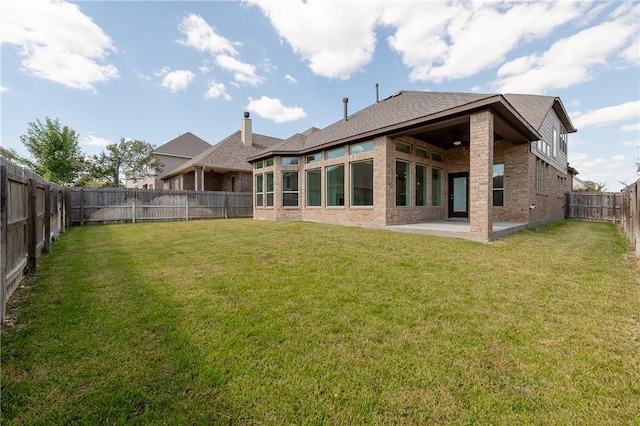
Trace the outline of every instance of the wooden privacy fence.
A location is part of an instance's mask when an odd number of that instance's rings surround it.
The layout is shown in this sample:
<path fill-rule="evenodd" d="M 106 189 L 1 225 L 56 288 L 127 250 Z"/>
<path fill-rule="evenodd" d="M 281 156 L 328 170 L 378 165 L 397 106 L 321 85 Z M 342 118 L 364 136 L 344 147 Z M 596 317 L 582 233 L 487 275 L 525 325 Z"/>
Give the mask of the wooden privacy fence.
<path fill-rule="evenodd" d="M 108 188 L 73 188 L 71 192 L 71 225 L 170 221 L 215 218 L 229 218 L 252 217 L 252 192 L 211 192 L 167 190 L 128 189 Z"/>
<path fill-rule="evenodd" d="M 621 214 L 622 194 L 610 192 L 571 192 L 567 194 L 566 207 L 566 217 L 572 219 L 578 219 L 598 221 L 608 221 L 616 223 L 620 223 Z"/>
<path fill-rule="evenodd" d="M 633 184 L 628 186 L 622 190 L 621 223 L 624 233 L 635 248 L 636 255 L 640 256 L 640 179 Z"/>
<path fill-rule="evenodd" d="M 0 263 L 0 322 L 4 322 L 6 302 L 22 280 L 25 272 L 34 274 L 36 267 L 36 259 L 41 253 L 50 251 L 51 239 L 55 240 L 68 224 L 66 188 L 48 182 L 41 177 L 15 164 L 4 157 L 0 157 Z"/>

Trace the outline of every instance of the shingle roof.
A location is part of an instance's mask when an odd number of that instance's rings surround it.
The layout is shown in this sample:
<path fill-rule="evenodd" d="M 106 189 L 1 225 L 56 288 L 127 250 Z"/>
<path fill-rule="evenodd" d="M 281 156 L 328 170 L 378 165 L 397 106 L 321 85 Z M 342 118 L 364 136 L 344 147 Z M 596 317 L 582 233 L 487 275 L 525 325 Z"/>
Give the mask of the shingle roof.
<path fill-rule="evenodd" d="M 190 158 L 194 157 L 211 147 L 211 145 L 202 139 L 190 132 L 187 132 L 160 146 L 154 149 L 154 152 L 158 154 L 164 154 Z"/>
<path fill-rule="evenodd" d="M 576 131 L 567 114 L 559 98 L 551 96 L 520 94 L 505 94 L 504 97 L 529 123 L 537 129 L 540 129 L 544 119 L 550 110 L 554 109 L 569 133 Z"/>
<path fill-rule="evenodd" d="M 251 172 L 252 166 L 246 159 L 272 147 L 277 144 L 282 142 L 282 139 L 276 138 L 254 133 L 252 135 L 252 146 L 245 146 L 241 140 L 241 131 L 238 130 L 226 138 L 177 168 L 163 175 L 162 178 L 169 177 L 190 169 L 195 166 L 210 169 L 219 169 L 243 171 Z"/>
<path fill-rule="evenodd" d="M 483 99 L 491 97 L 496 95 L 462 93 L 406 91 L 402 91 L 349 116 L 347 121 L 341 120 L 321 130 L 312 134 L 307 139 L 305 147 L 309 148 L 375 130 L 398 124 L 445 111 Z"/>
<path fill-rule="evenodd" d="M 551 96 L 528 95 L 516 94 L 505 94 L 504 97 L 531 125 L 537 129 L 539 129 L 542 124 L 544 119 L 549 111 L 551 109 L 556 98 Z"/>
<path fill-rule="evenodd" d="M 305 151 L 343 140 L 378 131 L 383 132 L 387 128 L 413 122 L 417 120 L 446 115 L 448 111 L 457 112 L 493 102 L 509 103 L 520 117 L 515 120 L 526 121 L 531 128 L 539 130 L 545 116 L 552 107 L 558 112 L 558 107 L 563 110 L 558 98 L 549 96 L 527 95 L 508 95 L 469 93 L 412 91 L 402 91 L 353 114 L 320 130 L 310 131 L 295 135 L 268 150 L 263 154 Z M 260 157 L 260 153 L 251 158 L 253 160 Z"/>

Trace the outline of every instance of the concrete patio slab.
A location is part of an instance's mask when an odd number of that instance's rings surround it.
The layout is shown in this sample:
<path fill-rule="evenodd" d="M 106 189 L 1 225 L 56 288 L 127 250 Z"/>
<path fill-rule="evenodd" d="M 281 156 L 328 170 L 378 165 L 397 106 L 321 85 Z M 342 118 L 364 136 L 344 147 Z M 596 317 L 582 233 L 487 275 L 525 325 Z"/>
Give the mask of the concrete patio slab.
<path fill-rule="evenodd" d="M 409 224 L 387 226 L 387 229 L 398 232 L 417 233 L 438 236 L 460 238 L 476 241 L 486 242 L 505 237 L 506 236 L 529 228 L 528 223 L 500 222 L 493 222 L 493 231 L 487 236 L 487 234 L 471 232 L 469 220 L 440 220 L 426 222 Z"/>

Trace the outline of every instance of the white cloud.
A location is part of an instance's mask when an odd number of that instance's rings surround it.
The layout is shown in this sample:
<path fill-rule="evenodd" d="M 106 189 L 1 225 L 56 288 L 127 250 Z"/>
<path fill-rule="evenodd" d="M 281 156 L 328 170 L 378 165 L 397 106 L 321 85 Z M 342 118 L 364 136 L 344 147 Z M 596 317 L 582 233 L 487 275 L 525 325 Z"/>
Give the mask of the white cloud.
<path fill-rule="evenodd" d="M 308 114 L 300 107 L 296 107 L 284 106 L 279 99 L 263 96 L 259 99 L 254 99 L 249 96 L 249 102 L 246 109 L 260 116 L 271 120 L 277 123 L 282 123 L 305 118 Z"/>
<path fill-rule="evenodd" d="M 212 70 L 207 66 L 200 66 L 198 68 L 202 74 L 206 74 L 210 72 Z"/>
<path fill-rule="evenodd" d="M 288 74 L 286 74 L 284 78 L 288 83 L 293 84 L 297 84 L 298 82 L 295 78 Z"/>
<path fill-rule="evenodd" d="M 493 86 L 501 93 L 511 93 L 515 92 L 530 93 L 544 93 L 548 90 L 569 87 L 592 79 L 594 71 L 599 67 L 609 67 L 610 57 L 625 47 L 637 30 L 637 24 L 621 18 L 620 20 L 605 22 L 558 41 L 547 51 L 541 54 L 534 54 L 517 58 L 503 65 L 498 71 L 498 79 L 493 82 Z M 606 39 L 606 43 L 601 42 Z"/>
<path fill-rule="evenodd" d="M 408 6 L 403 19 L 386 21 L 398 27 L 397 33 L 389 38 L 389 45 L 403 55 L 403 63 L 413 68 L 409 77 L 414 81 L 428 81 L 439 82 L 467 77 L 484 70 L 496 67 L 504 61 L 507 54 L 521 44 L 548 35 L 553 29 L 580 15 L 580 8 L 576 2 L 512 2 L 507 10 L 505 3 L 481 2 L 451 4 L 426 2 L 421 5 L 422 11 L 416 11 Z M 428 23 L 424 24 L 424 16 L 429 16 Z"/>
<path fill-rule="evenodd" d="M 600 127 L 626 121 L 633 120 L 640 121 L 640 101 L 632 101 L 620 105 L 602 108 L 597 110 L 589 111 L 586 113 L 575 112 L 570 114 L 573 124 L 579 129 L 589 127 Z"/>
<path fill-rule="evenodd" d="M 242 44 L 238 42 L 232 42 L 225 38 L 215 33 L 214 29 L 199 15 L 189 14 L 183 20 L 178 28 L 180 32 L 186 36 L 187 39 L 177 40 L 177 43 L 185 46 L 194 48 L 202 52 L 208 52 L 212 54 L 228 53 L 234 55 L 238 53 L 234 47 Z"/>
<path fill-rule="evenodd" d="M 209 88 L 205 95 L 205 99 L 215 99 L 221 97 L 226 100 L 230 100 L 232 99 L 230 95 L 226 93 L 226 89 L 224 84 L 211 80 L 209 83 Z"/>
<path fill-rule="evenodd" d="M 103 64 L 111 52 L 117 52 L 113 42 L 93 20 L 81 12 L 78 5 L 62 1 L 34 0 L 26 2 L 21 0 L 3 0 L 0 21 L 0 42 L 21 46 L 22 67 L 25 71 L 34 76 L 59 83 L 72 89 L 95 90 L 96 83 L 103 83 L 120 76 L 117 69 L 113 64 Z"/>
<path fill-rule="evenodd" d="M 175 93 L 180 90 L 186 90 L 190 83 L 194 80 L 195 76 L 193 72 L 186 70 L 177 70 L 175 71 L 167 72 L 163 79 L 162 78 L 161 86 L 170 92 Z"/>
<path fill-rule="evenodd" d="M 634 131 L 640 131 L 640 122 L 632 124 L 628 125 L 625 125 L 620 128 L 621 131 L 629 132 Z"/>
<path fill-rule="evenodd" d="M 3 93 L 8 91 L 9 89 L 5 86 L 0 86 L 0 93 Z"/>
<path fill-rule="evenodd" d="M 621 161 L 626 161 L 626 157 L 623 155 L 615 155 L 610 158 L 614 161 L 620 162 Z"/>
<path fill-rule="evenodd" d="M 215 63 L 219 66 L 229 71 L 233 72 L 235 81 L 239 83 L 245 83 L 254 86 L 258 86 L 264 79 L 256 74 L 256 67 L 250 64 L 244 63 L 228 55 L 218 55 L 215 59 Z"/>
<path fill-rule="evenodd" d="M 249 2 L 258 5 L 269 19 L 281 38 L 291 46 L 295 53 L 301 56 L 316 75 L 338 79 L 347 79 L 370 61 L 374 52 L 376 39 L 373 30 L 379 14 L 381 2 L 328 2 L 315 0 L 280 2 L 252 0 Z"/>
<path fill-rule="evenodd" d="M 90 133 L 86 136 L 82 137 L 79 141 L 81 145 L 92 146 L 107 147 L 105 146 L 115 143 L 113 142 L 108 140 L 94 135 L 94 134 Z"/>
<path fill-rule="evenodd" d="M 341 2 L 338 8 L 336 3 L 316 0 L 280 2 L 265 0 L 248 0 L 252 4 L 257 5 L 270 20 L 277 32 L 308 65 L 314 74 L 330 78 L 347 79 L 371 62 L 375 50 L 377 30 L 386 26 L 396 31 L 386 39 L 389 47 L 401 55 L 404 65 L 410 67 L 410 80 L 439 82 L 467 77 L 487 69 L 496 68 L 505 61 L 507 54 L 521 45 L 548 36 L 553 30 L 581 17 L 586 24 L 605 8 L 591 3 L 563 2 L 421 2 L 397 1 Z"/>

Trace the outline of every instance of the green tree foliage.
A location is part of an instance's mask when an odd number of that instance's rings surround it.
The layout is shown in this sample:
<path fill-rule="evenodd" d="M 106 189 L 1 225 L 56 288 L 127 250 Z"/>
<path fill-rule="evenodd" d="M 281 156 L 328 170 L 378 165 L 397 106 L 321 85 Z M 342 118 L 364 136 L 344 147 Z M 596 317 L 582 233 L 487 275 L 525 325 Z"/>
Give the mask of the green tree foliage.
<path fill-rule="evenodd" d="M 590 181 L 584 181 L 584 187 L 579 189 L 579 192 L 602 192 L 606 191 L 606 183 L 601 183 Z"/>
<path fill-rule="evenodd" d="M 91 164 L 92 175 L 95 180 L 101 180 L 105 186 L 110 186 L 117 187 L 121 185 L 120 179 L 123 177 L 127 180 L 137 181 L 154 175 L 162 169 L 163 165 L 153 153 L 154 148 L 150 143 L 126 138 L 122 138 L 118 144 L 111 144 L 106 147 L 106 151 L 92 157 Z"/>
<path fill-rule="evenodd" d="M 0 153 L 1 155 L 18 164 L 29 168 L 31 169 L 35 169 L 35 164 L 31 160 L 27 158 L 22 156 L 14 149 L 9 148 L 7 149 L 0 147 Z"/>
<path fill-rule="evenodd" d="M 31 164 L 27 161 L 22 163 L 30 166 L 34 171 L 50 181 L 60 184 L 70 186 L 74 184 L 83 168 L 83 156 L 79 147 L 78 134 L 72 129 L 66 126 L 61 126 L 58 119 L 53 120 L 46 116 L 44 123 L 39 120 L 29 123 L 27 133 L 19 138 L 34 159 Z"/>

